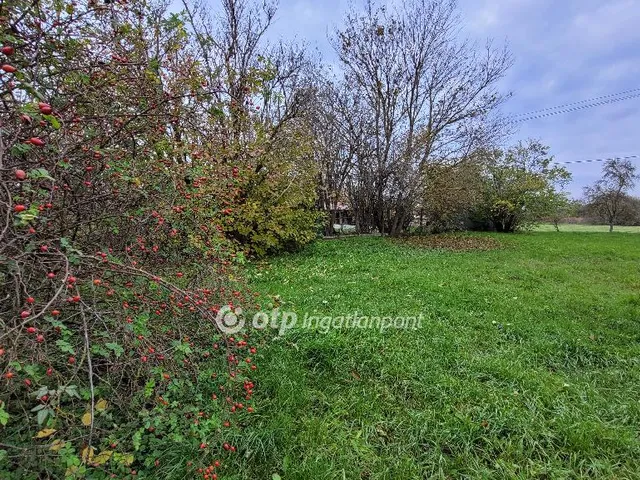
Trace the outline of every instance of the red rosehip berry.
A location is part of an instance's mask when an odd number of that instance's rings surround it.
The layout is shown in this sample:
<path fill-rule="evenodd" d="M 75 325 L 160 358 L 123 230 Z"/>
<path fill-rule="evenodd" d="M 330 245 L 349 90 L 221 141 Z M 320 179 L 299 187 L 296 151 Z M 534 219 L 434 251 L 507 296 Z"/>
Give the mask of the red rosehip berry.
<path fill-rule="evenodd" d="M 42 102 L 41 101 L 38 105 L 39 108 L 41 113 L 47 115 L 52 113 L 52 108 L 49 104 Z"/>

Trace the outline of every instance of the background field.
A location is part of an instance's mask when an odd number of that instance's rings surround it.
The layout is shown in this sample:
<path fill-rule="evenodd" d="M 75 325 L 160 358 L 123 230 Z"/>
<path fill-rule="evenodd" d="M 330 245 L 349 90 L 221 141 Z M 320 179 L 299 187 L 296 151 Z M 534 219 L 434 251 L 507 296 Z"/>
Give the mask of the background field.
<path fill-rule="evenodd" d="M 595 225 L 573 224 L 560 224 L 559 228 L 561 232 L 609 232 L 609 225 Z M 614 232 L 623 233 L 640 233 L 640 226 L 614 226 Z M 536 227 L 534 231 L 545 232 L 556 232 L 555 227 L 551 224 L 543 224 Z"/>
<path fill-rule="evenodd" d="M 251 449 L 242 463 L 246 478 L 269 478 L 275 473 L 287 479 L 549 478 L 640 478 L 640 356 L 640 236 L 625 234 L 559 234 L 555 232 L 497 236 L 504 248 L 488 251 L 452 252 L 411 247 L 378 238 L 353 238 L 318 242 L 299 254 L 284 256 L 256 267 L 251 275 L 254 287 L 274 297 L 283 310 L 324 315 L 408 315 L 423 313 L 426 319 L 418 331 L 341 330 L 325 334 L 300 329 L 270 341 L 257 377 L 262 407 L 253 426 L 243 434 Z"/>

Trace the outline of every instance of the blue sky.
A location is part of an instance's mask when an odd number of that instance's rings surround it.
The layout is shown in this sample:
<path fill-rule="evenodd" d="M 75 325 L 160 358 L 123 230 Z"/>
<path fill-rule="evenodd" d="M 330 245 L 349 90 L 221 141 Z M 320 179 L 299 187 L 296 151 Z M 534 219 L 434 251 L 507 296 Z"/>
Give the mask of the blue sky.
<path fill-rule="evenodd" d="M 503 90 L 513 92 L 513 96 L 504 107 L 505 113 L 522 113 L 640 88 L 640 0 L 458 0 L 465 35 L 483 44 L 489 36 L 499 42 L 507 41 L 516 62 L 502 83 Z M 640 96 L 622 102 L 524 122 L 513 139 L 539 138 L 550 147 L 557 161 L 572 161 L 640 154 Z M 348 0 L 280 0 L 279 10 L 270 37 L 303 40 L 320 51 L 326 63 L 335 62 L 335 57 L 327 40 L 327 32 L 337 25 L 348 6 Z M 566 165 L 574 176 L 569 191 L 579 198 L 582 187 L 600 178 L 601 163 Z M 635 163 L 640 167 L 640 159 L 634 159 Z M 218 2 L 210 0 L 214 8 Z M 634 194 L 640 193 L 638 186 Z"/>

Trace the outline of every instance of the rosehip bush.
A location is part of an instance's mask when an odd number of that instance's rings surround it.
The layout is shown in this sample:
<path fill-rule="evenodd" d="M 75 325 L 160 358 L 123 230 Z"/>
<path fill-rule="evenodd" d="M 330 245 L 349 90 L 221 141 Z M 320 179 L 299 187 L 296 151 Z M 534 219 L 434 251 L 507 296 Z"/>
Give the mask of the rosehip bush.
<path fill-rule="evenodd" d="M 237 270 L 244 257 L 238 244 L 225 235 L 225 209 L 236 210 L 242 198 L 242 180 L 228 154 L 256 146 L 235 144 L 222 127 L 232 99 L 222 86 L 211 87 L 206 80 L 182 22 L 159 5 L 145 2 L 39 1 L 10 0 L 0 3 L 1 75 L 0 160 L 0 478 L 194 478 L 218 478 L 242 447 L 233 440 L 254 409 L 252 376 L 257 348 L 248 334 L 230 338 L 220 331 L 215 317 L 222 305 L 249 306 L 254 301 Z"/>

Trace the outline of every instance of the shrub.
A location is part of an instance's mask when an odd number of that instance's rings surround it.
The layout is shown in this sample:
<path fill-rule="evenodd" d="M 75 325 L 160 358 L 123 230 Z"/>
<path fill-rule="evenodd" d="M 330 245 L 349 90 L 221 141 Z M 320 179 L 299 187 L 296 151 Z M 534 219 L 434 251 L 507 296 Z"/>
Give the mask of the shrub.
<path fill-rule="evenodd" d="M 317 223 L 321 215 L 315 208 L 316 195 L 315 190 L 316 168 L 312 158 L 309 137 L 303 125 L 286 129 L 274 139 L 266 154 L 251 161 L 242 178 L 241 195 L 243 199 L 227 218 L 224 224 L 224 230 L 227 236 L 234 239 L 250 252 L 259 256 L 298 249 L 314 240 L 317 236 Z"/>
<path fill-rule="evenodd" d="M 519 144 L 505 152 L 495 151 L 487 153 L 487 165 L 484 177 L 484 200 L 481 208 L 485 218 L 491 221 L 495 229 L 500 232 L 511 232 L 529 228 L 546 216 L 552 215 L 560 205 L 565 203 L 566 199 L 562 188 L 571 177 L 570 173 L 564 168 L 553 163 L 553 158 L 548 156 L 548 148 L 535 141 L 530 141 L 525 144 Z"/>
<path fill-rule="evenodd" d="M 143 478 L 184 478 L 204 468 L 203 476 L 224 468 L 239 446 L 229 440 L 249 412 L 253 388 L 250 378 L 256 348 L 248 337 L 230 338 L 221 333 L 215 318 L 222 305 L 249 305 L 251 298 L 235 271 L 243 256 L 223 234 L 228 209 L 242 201 L 233 164 L 226 159 L 230 141 L 219 127 L 229 111 L 230 99 L 208 85 L 186 39 L 188 34 L 178 17 L 146 2 L 97 4 L 13 0 L 0 5 L 2 25 L 3 64 L 8 65 L 0 79 L 3 102 L 0 154 L 0 375 L 0 478 L 108 478 L 131 473 Z"/>

